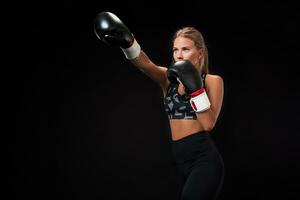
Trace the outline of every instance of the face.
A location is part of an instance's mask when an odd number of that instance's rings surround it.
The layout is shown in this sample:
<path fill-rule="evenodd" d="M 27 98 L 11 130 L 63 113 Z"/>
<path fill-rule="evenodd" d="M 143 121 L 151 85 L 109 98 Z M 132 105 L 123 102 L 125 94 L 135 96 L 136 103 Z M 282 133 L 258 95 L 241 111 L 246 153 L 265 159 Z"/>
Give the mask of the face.
<path fill-rule="evenodd" d="M 200 62 L 203 56 L 203 50 L 196 47 L 194 43 L 191 39 L 183 37 L 178 37 L 174 40 L 173 47 L 173 57 L 175 61 L 184 60 L 189 60 L 200 72 L 200 68 L 201 64 Z"/>

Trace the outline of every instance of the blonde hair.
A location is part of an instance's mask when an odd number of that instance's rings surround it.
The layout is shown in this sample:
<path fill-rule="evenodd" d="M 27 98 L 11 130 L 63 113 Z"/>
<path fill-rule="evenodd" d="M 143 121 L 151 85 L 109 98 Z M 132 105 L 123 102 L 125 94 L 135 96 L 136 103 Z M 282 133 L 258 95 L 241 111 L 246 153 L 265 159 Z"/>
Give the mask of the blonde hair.
<path fill-rule="evenodd" d="M 208 52 L 203 36 L 200 31 L 193 27 L 184 27 L 178 30 L 177 30 L 173 36 L 173 43 L 176 38 L 181 37 L 187 38 L 193 41 L 194 41 L 196 47 L 198 48 L 202 48 L 204 53 L 204 60 L 202 60 L 200 68 L 202 72 L 206 73 L 206 75 L 209 71 L 208 66 Z"/>

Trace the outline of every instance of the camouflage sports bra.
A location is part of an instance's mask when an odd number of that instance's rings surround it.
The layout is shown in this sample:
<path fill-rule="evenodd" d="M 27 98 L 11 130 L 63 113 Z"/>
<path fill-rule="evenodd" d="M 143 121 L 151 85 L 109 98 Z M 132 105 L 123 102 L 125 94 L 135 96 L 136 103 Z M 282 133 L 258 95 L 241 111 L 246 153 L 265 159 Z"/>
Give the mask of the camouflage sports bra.
<path fill-rule="evenodd" d="M 190 98 L 187 94 L 181 95 L 178 92 L 178 88 L 179 84 L 170 83 L 168 87 L 166 95 L 164 99 L 164 107 L 169 119 L 187 119 L 196 120 L 197 116 L 195 112 L 192 108 L 190 104 Z M 204 87 L 205 89 L 205 80 L 206 74 L 202 74 L 202 78 Z"/>

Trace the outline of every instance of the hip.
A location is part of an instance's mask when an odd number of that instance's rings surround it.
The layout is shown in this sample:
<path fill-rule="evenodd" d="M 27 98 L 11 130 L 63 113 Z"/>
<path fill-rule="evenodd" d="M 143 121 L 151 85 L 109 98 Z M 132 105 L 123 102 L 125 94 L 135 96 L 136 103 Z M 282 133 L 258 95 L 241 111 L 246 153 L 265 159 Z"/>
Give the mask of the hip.
<path fill-rule="evenodd" d="M 222 164 L 223 162 L 221 155 L 219 152 L 217 147 L 213 140 L 208 132 L 203 131 L 199 131 L 199 132 L 194 133 L 175 141 L 172 141 L 172 156 L 175 163 L 179 163 L 192 162 L 196 161 L 198 162 L 200 161 L 204 163 L 218 163 Z"/>

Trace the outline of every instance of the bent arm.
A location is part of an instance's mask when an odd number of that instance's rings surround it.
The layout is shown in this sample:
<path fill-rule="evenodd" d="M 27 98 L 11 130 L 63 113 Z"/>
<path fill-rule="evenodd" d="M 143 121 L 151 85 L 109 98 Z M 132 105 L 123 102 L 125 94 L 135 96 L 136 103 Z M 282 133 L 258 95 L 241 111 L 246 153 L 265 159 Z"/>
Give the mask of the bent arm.
<path fill-rule="evenodd" d="M 130 62 L 136 67 L 156 82 L 157 82 L 165 89 L 168 82 L 166 74 L 167 69 L 166 67 L 162 67 L 155 64 L 151 61 L 144 51 L 141 50 L 139 56 L 133 59 L 130 59 Z"/>
<path fill-rule="evenodd" d="M 220 76 L 214 76 L 209 78 L 211 80 L 207 80 L 206 84 L 207 94 L 209 99 L 211 103 L 211 105 L 209 109 L 203 112 L 195 113 L 197 114 L 197 118 L 199 122 L 207 132 L 213 129 L 220 113 L 220 111 L 222 106 L 223 98 L 224 91 L 223 80 Z"/>

